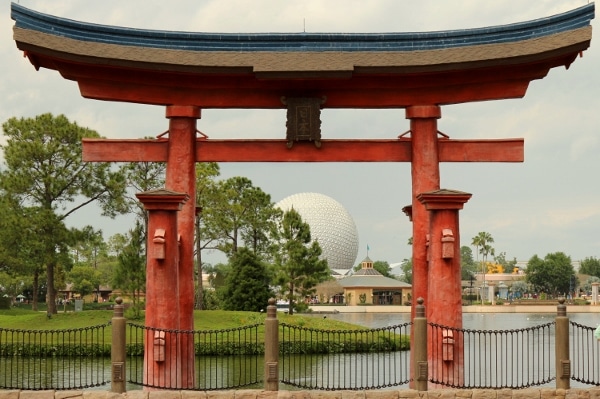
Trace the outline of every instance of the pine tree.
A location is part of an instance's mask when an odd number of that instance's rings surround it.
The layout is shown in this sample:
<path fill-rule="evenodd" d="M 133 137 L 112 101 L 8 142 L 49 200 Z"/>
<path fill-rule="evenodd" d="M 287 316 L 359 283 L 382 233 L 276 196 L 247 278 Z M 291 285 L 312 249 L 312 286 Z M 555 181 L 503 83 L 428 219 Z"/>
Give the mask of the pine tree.
<path fill-rule="evenodd" d="M 244 247 L 240 247 L 232 256 L 230 260 L 231 271 L 227 276 L 224 287 L 221 292 L 223 308 L 226 310 L 249 311 L 260 311 L 265 309 L 269 299 L 272 295 L 270 287 L 270 279 L 265 266 L 260 260 L 257 255 Z"/>
<path fill-rule="evenodd" d="M 280 287 L 281 293 L 289 302 L 288 313 L 293 315 L 294 303 L 303 303 L 303 299 L 308 296 L 314 294 L 316 285 L 330 278 L 330 272 L 326 260 L 319 258 L 322 252 L 320 245 L 315 241 L 311 242 L 310 226 L 303 221 L 299 213 L 293 209 L 284 213 L 278 228 L 273 233 L 275 244 L 271 250 L 275 261 L 276 275 L 275 281 Z"/>

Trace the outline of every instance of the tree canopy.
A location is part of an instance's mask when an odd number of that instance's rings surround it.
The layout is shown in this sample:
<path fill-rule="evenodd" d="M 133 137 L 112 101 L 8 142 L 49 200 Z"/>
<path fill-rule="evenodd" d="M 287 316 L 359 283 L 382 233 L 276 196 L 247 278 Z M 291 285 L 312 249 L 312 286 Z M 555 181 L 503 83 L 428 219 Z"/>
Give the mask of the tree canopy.
<path fill-rule="evenodd" d="M 474 275 L 477 271 L 477 264 L 473 258 L 473 254 L 471 248 L 467 246 L 461 246 L 460 250 L 461 254 L 461 280 L 470 280 Z"/>
<path fill-rule="evenodd" d="M 572 263 L 571 258 L 562 252 L 557 252 L 548 254 L 542 259 L 535 255 L 529 260 L 525 273 L 527 282 L 532 285 L 535 291 L 549 293 L 555 295 L 565 295 L 570 292 L 572 283 L 575 273 Z"/>
<path fill-rule="evenodd" d="M 590 275 L 591 276 L 600 277 L 600 259 L 593 257 L 587 257 L 581 261 L 579 272 L 582 274 Z"/>
<path fill-rule="evenodd" d="M 113 285 L 130 294 L 133 299 L 133 311 L 134 317 L 140 316 L 141 293 L 145 291 L 146 283 L 146 262 L 144 228 L 141 221 L 138 220 L 134 229 L 130 230 L 124 247 L 120 249 L 117 257 L 118 261 L 113 277 Z"/>
<path fill-rule="evenodd" d="M 70 238 L 64 223 L 66 218 L 83 207 L 93 202 L 99 203 L 104 216 L 112 216 L 125 211 L 124 200 L 125 180 L 123 174 L 106 163 L 83 163 L 81 139 L 100 136 L 97 132 L 77 125 L 62 115 L 54 116 L 48 113 L 32 118 L 11 118 L 2 125 L 7 144 L 1 146 L 4 154 L 5 168 L 0 174 L 0 184 L 3 194 L 16 199 L 21 207 L 29 209 L 34 216 L 28 221 L 31 228 L 37 231 L 43 255 L 36 259 L 39 268 L 44 268 L 46 273 L 48 311 L 56 314 L 56 303 L 55 273 L 61 265 L 58 254 L 65 251 L 64 247 Z"/>
<path fill-rule="evenodd" d="M 223 309 L 228 310 L 251 311 L 257 312 L 266 308 L 269 299 L 272 295 L 270 284 L 271 279 L 266 267 L 261 261 L 258 256 L 248 249 L 244 247 L 240 247 L 232 256 L 230 260 L 231 270 L 226 279 L 225 284 L 221 292 Z"/>
<path fill-rule="evenodd" d="M 261 252 L 266 246 L 264 233 L 273 219 L 274 207 L 269 195 L 263 192 L 260 188 L 253 186 L 252 182 L 246 177 L 233 177 L 223 181 L 219 181 L 215 190 L 210 206 L 203 210 L 205 229 L 204 239 L 215 240 L 217 248 L 229 256 L 235 253 L 243 244 L 257 253 Z M 262 231 L 258 235 L 257 231 Z"/>
<path fill-rule="evenodd" d="M 283 217 L 272 232 L 274 242 L 271 250 L 273 256 L 276 273 L 275 282 L 281 289 L 281 293 L 289 302 L 288 314 L 293 314 L 295 301 L 299 305 L 305 297 L 314 294 L 316 285 L 330 278 L 330 272 L 326 260 L 319 258 L 322 251 L 318 242 L 311 240 L 310 226 L 303 221 L 299 213 L 292 208 L 284 213 Z"/>

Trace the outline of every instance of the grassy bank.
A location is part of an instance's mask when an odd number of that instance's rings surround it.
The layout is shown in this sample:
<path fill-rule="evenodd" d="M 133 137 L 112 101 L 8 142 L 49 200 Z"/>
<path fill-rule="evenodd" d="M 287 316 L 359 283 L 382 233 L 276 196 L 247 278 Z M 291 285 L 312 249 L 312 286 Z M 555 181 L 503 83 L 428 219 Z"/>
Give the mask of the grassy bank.
<path fill-rule="evenodd" d="M 0 310 L 0 329 L 38 330 L 57 330 L 82 328 L 104 324 L 109 322 L 113 316 L 113 312 L 109 310 L 92 310 L 77 312 L 60 312 L 48 318 L 46 312 L 35 312 L 25 309 L 13 308 L 9 310 Z M 194 311 L 194 322 L 195 330 L 217 330 L 228 329 L 257 324 L 264 324 L 266 315 L 262 313 L 214 310 L 216 311 Z M 348 330 L 365 329 L 363 327 L 330 319 L 317 317 L 308 317 L 301 315 L 289 315 L 279 312 L 277 317 L 281 323 L 314 329 L 335 330 L 350 329 Z M 144 324 L 144 319 L 131 321 L 137 324 Z M 107 338 L 110 337 L 110 326 L 107 330 Z"/>
<path fill-rule="evenodd" d="M 14 308 L 0 311 L 0 356 L 12 356 L 16 354 L 37 357 L 77 355 L 82 356 L 110 356 L 110 345 L 112 334 L 112 326 L 108 325 L 114 313 L 108 310 L 94 310 L 59 313 L 48 318 L 46 313 Z M 364 327 L 346 323 L 323 317 L 311 317 L 278 313 L 279 322 L 298 328 L 281 348 L 284 353 L 330 353 L 361 352 L 407 349 L 409 345 L 407 336 L 387 332 L 366 332 L 370 338 L 364 342 L 365 332 L 337 335 L 336 342 L 326 343 L 303 331 L 312 331 L 317 334 L 335 330 L 336 335 L 342 330 L 365 330 Z M 236 354 L 241 350 L 246 354 L 261 354 L 263 350 L 265 313 L 222 311 L 195 311 L 194 315 L 196 331 L 208 331 L 203 336 L 210 336 L 209 341 L 195 342 L 196 354 L 223 355 Z M 143 354 L 143 344 L 127 331 L 128 354 L 139 355 Z M 250 335 L 249 342 L 235 333 L 240 327 L 258 325 L 255 336 Z M 94 329 L 92 333 L 79 334 L 78 331 L 89 331 L 88 327 L 93 327 L 103 325 L 104 329 Z M 52 331 L 61 330 L 63 332 L 39 335 L 37 331 Z M 132 320 L 136 324 L 144 325 L 144 320 Z M 13 334 L 14 329 L 25 332 Z"/>

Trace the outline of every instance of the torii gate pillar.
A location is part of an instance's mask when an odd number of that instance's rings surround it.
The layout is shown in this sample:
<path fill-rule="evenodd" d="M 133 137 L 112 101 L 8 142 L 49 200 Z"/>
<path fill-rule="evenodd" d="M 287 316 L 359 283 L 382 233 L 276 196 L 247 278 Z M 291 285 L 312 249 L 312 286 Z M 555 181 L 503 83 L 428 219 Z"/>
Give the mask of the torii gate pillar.
<path fill-rule="evenodd" d="M 166 189 L 188 194 L 190 200 L 182 207 L 178 221 L 178 232 L 181 237 L 178 288 L 176 299 L 179 303 L 179 330 L 191 331 L 194 329 L 193 313 L 194 307 L 194 235 L 196 211 L 196 175 L 195 171 L 196 157 L 196 134 L 197 130 L 196 121 L 201 117 L 200 108 L 195 106 L 169 105 L 166 109 L 166 116 L 169 120 L 169 137 L 166 167 Z M 183 387 L 191 387 L 194 383 L 194 354 L 193 339 L 188 339 L 191 335 L 183 334 L 181 343 L 182 349 L 181 355 L 187 358 L 187 361 L 183 361 L 181 370 L 184 382 L 190 382 Z"/>
<path fill-rule="evenodd" d="M 148 221 L 146 273 L 146 326 L 144 343 L 145 347 L 144 362 L 144 385 L 149 387 L 180 388 L 186 377 L 178 372 L 186 361 L 182 361 L 181 352 L 185 352 L 185 348 L 179 349 L 177 334 L 171 331 L 178 328 L 181 303 L 176 297 L 179 277 L 179 263 L 180 257 L 178 233 L 178 213 L 189 198 L 187 194 L 164 190 L 155 190 L 136 194 L 149 214 Z"/>
<path fill-rule="evenodd" d="M 464 356 L 463 340 L 459 336 L 459 331 L 462 327 L 462 304 L 459 217 L 458 212 L 471 197 L 471 194 L 452 190 L 436 190 L 419 194 L 417 198 L 429 214 L 430 223 L 428 228 L 429 244 L 427 248 L 429 269 L 428 284 L 429 290 L 427 312 L 427 320 L 432 323 L 449 327 L 449 329 L 433 329 L 432 333 L 438 335 L 428 338 L 428 353 L 429 375 L 433 380 L 442 382 L 446 386 L 461 386 L 463 382 Z"/>
<path fill-rule="evenodd" d="M 412 292 L 413 298 L 428 298 L 428 290 L 427 281 L 428 271 L 426 247 L 426 238 L 429 228 L 429 215 L 423 204 L 416 197 L 421 193 L 440 189 L 438 137 L 437 119 L 441 118 L 441 108 L 436 105 L 426 105 L 424 106 L 411 106 L 406 108 L 406 118 L 410 120 L 411 144 L 412 207 L 413 235 L 413 251 L 412 255 L 413 269 L 413 285 Z M 416 301 L 412 302 L 412 318 L 414 318 Z"/>

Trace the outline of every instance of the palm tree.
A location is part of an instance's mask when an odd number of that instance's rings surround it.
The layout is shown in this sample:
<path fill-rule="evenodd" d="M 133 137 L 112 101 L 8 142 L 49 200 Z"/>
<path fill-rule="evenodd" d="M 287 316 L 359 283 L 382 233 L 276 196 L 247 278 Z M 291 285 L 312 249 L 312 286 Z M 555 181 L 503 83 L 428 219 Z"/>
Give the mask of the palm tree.
<path fill-rule="evenodd" d="M 480 252 L 483 256 L 483 259 L 481 265 L 483 273 L 483 286 L 485 286 L 485 261 L 487 258 L 488 254 L 494 254 L 494 248 L 488 244 L 494 242 L 493 238 L 490 233 L 486 232 L 479 232 L 472 240 L 472 245 L 476 247 L 477 261 L 479 261 L 478 256 Z M 481 300 L 483 305 L 483 295 L 480 294 Z"/>

